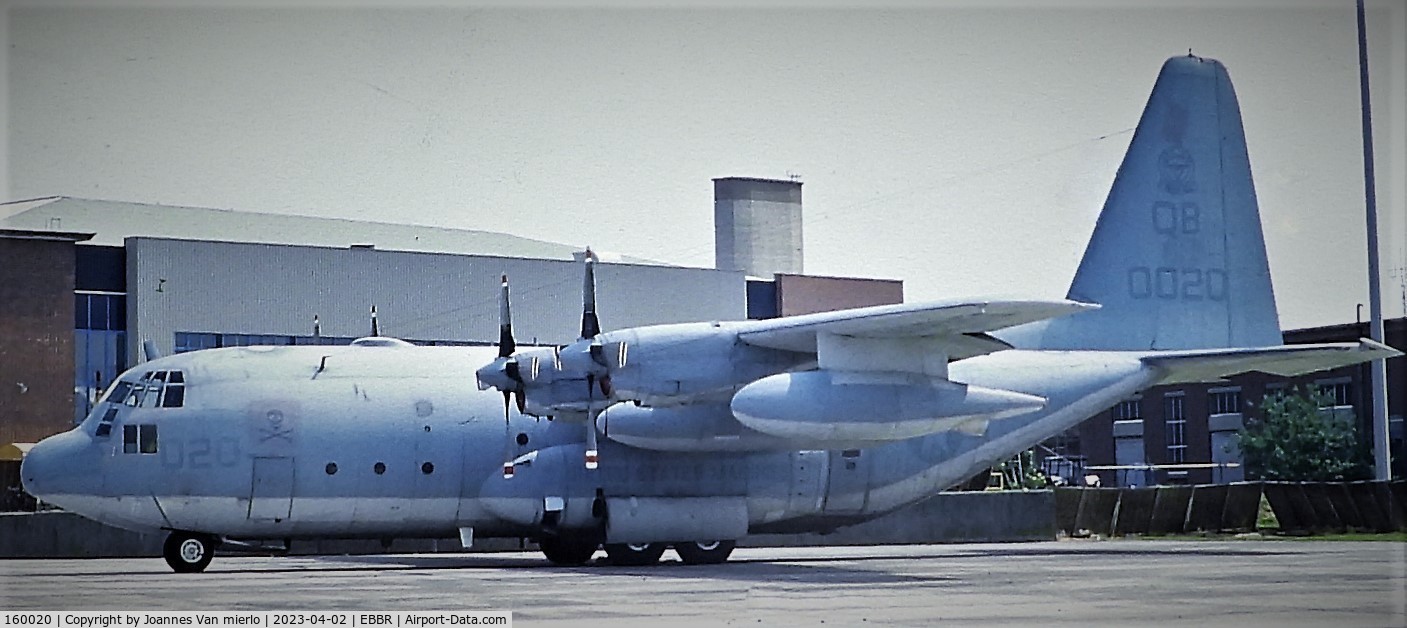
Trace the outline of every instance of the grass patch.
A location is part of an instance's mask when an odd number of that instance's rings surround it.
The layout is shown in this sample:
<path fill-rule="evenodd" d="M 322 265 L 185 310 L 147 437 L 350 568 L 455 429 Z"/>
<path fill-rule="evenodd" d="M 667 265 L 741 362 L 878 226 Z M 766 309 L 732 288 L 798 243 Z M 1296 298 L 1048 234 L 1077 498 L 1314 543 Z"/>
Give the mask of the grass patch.
<path fill-rule="evenodd" d="M 1314 541 L 1365 542 L 1392 542 L 1407 543 L 1407 532 L 1390 532 L 1386 533 L 1356 532 L 1310 535 L 1280 535 L 1276 529 L 1260 530 L 1254 534 L 1204 533 L 1175 534 L 1171 535 L 1132 535 L 1114 538 L 1160 541 Z"/>

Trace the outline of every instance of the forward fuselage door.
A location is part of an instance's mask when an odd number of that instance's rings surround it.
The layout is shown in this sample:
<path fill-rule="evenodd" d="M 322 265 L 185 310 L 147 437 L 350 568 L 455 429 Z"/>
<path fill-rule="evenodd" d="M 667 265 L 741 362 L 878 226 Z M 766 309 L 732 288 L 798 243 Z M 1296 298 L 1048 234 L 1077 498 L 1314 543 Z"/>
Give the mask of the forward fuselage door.
<path fill-rule="evenodd" d="M 864 510 L 868 494 L 870 479 L 870 459 L 859 450 L 828 451 L 829 457 L 829 478 L 823 511 L 827 514 L 854 514 Z"/>
<path fill-rule="evenodd" d="M 293 457 L 254 457 L 253 462 L 252 484 L 248 518 L 252 520 L 266 520 L 280 521 L 288 519 L 291 509 L 294 481 Z"/>

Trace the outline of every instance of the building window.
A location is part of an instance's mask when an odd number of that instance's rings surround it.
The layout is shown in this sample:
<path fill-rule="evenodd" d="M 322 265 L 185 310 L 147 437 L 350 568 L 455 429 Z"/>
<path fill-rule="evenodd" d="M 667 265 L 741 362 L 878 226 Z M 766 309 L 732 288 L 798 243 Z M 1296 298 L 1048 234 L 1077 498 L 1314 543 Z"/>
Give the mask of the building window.
<path fill-rule="evenodd" d="M 104 292 L 80 291 L 75 293 L 75 335 L 74 422 L 80 422 L 90 413 L 105 389 L 120 373 L 126 370 L 126 319 L 125 294 Z"/>
<path fill-rule="evenodd" d="M 1135 398 L 1120 402 L 1115 408 L 1115 421 L 1141 420 L 1142 416 L 1141 411 L 1141 399 Z"/>
<path fill-rule="evenodd" d="M 1343 379 L 1320 381 L 1316 382 L 1320 392 L 1324 397 L 1322 408 L 1335 408 L 1353 405 L 1352 398 L 1352 381 L 1344 377 Z"/>
<path fill-rule="evenodd" d="M 1185 440 L 1186 420 L 1184 405 L 1185 398 L 1182 392 L 1164 394 L 1164 407 L 1165 431 L 1167 447 L 1167 462 L 1171 464 L 1180 464 L 1185 462 L 1187 445 Z"/>
<path fill-rule="evenodd" d="M 1232 414 L 1241 413 L 1241 394 L 1239 388 L 1224 388 L 1222 389 L 1211 389 L 1208 393 L 1208 408 L 1209 414 Z"/>
<path fill-rule="evenodd" d="M 229 347 L 252 346 L 323 345 L 349 345 L 357 338 L 351 337 L 321 336 L 302 336 L 259 334 L 225 334 L 194 332 L 174 332 L 174 353 L 181 353 L 199 350 Z M 404 339 L 409 343 L 420 346 L 489 346 L 493 343 L 455 340 L 428 340 Z"/>

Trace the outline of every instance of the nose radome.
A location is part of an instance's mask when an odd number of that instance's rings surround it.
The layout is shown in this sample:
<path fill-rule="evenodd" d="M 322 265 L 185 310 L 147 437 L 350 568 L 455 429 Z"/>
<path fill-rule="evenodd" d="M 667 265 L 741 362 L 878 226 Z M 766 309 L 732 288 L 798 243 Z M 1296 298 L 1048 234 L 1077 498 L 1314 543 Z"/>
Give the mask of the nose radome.
<path fill-rule="evenodd" d="M 79 464 L 78 456 L 89 444 L 88 436 L 79 430 L 75 429 L 41 440 L 26 453 L 21 464 L 21 483 L 25 491 L 35 497 L 49 501 L 52 496 L 73 492 L 76 480 L 82 478 L 84 465 Z"/>

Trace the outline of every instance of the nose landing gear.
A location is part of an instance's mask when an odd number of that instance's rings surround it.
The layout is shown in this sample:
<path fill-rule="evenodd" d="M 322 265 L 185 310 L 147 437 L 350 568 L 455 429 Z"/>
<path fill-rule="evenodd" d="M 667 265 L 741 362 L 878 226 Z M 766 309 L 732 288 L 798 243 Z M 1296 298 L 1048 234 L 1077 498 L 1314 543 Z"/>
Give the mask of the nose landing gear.
<path fill-rule="evenodd" d="M 204 571 L 213 559 L 214 550 L 218 543 L 216 539 L 208 535 L 174 530 L 167 538 L 163 546 L 163 557 L 168 565 L 177 573 L 195 573 Z"/>

